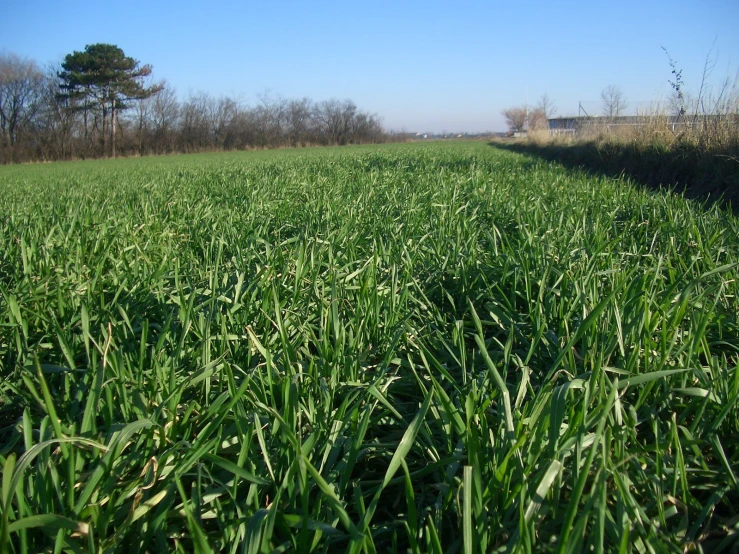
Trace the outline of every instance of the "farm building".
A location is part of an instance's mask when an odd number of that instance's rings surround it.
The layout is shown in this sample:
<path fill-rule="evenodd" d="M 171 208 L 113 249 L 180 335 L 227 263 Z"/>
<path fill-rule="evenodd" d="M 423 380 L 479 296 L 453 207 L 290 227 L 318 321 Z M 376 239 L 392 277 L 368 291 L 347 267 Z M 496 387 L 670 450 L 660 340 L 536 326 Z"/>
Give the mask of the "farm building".
<path fill-rule="evenodd" d="M 577 136 L 615 132 L 622 130 L 635 129 L 646 126 L 661 126 L 666 127 L 675 132 L 691 128 L 696 129 L 716 125 L 739 125 L 739 117 L 735 114 L 727 115 L 686 115 L 682 116 L 652 115 L 635 115 L 611 117 L 585 116 L 557 117 L 548 119 L 549 136 L 564 135 L 573 135 Z"/>

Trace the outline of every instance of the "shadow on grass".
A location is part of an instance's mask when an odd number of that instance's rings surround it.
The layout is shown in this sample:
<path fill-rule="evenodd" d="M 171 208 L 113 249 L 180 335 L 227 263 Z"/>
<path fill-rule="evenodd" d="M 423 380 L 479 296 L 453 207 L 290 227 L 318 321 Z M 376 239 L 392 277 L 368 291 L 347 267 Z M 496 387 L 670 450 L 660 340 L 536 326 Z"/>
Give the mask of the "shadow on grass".
<path fill-rule="evenodd" d="M 622 176 L 628 177 L 635 183 L 651 190 L 670 189 L 682 194 L 686 197 L 703 201 L 710 205 L 717 204 L 739 214 L 739 156 L 708 153 L 695 146 L 685 145 L 674 147 L 665 147 L 658 145 L 622 144 L 613 142 L 547 143 L 495 141 L 488 144 L 494 147 L 536 156 L 549 161 L 554 161 L 570 168 L 580 168 L 594 175 L 615 178 Z"/>

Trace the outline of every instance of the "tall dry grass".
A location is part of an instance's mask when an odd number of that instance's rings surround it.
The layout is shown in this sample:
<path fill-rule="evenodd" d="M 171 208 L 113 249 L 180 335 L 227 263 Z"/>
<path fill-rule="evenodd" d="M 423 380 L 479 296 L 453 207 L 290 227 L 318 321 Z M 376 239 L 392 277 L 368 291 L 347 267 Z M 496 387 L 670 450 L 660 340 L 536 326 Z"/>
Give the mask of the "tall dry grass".
<path fill-rule="evenodd" d="M 627 120 L 596 117 L 580 121 L 577 134 L 551 136 L 548 129 L 533 130 L 525 143 L 516 148 L 574 165 L 583 166 L 593 171 L 615 175 L 625 175 L 649 187 L 670 187 L 686 192 L 689 196 L 717 200 L 739 207 L 739 88 L 737 81 L 726 80 L 718 89 L 712 90 L 703 83 L 695 96 L 685 94 L 680 72 L 674 70 L 673 95 L 667 102 L 657 103 Z"/>

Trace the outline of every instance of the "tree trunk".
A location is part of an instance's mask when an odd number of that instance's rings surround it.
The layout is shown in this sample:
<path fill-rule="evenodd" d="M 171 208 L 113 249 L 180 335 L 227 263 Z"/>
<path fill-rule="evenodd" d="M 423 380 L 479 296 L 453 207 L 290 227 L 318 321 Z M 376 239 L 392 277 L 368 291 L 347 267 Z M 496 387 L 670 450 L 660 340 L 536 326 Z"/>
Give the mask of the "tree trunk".
<path fill-rule="evenodd" d="M 104 158 L 107 154 L 107 136 L 108 132 L 107 125 L 108 112 L 106 103 L 101 101 L 102 111 L 102 115 L 100 119 L 102 123 L 102 128 L 100 133 L 99 140 L 102 144 L 101 145 L 100 156 Z"/>
<path fill-rule="evenodd" d="M 115 115 L 116 117 L 115 102 L 115 97 L 111 102 L 111 138 L 112 158 L 116 158 L 116 145 L 115 141 L 116 137 L 116 122 Z"/>

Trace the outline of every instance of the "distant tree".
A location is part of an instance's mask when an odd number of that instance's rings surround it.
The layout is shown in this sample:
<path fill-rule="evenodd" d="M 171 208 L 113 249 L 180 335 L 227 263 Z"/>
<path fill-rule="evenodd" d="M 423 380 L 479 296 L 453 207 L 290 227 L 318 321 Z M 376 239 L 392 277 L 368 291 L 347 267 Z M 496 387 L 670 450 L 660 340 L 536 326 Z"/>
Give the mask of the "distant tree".
<path fill-rule="evenodd" d="M 536 106 L 535 110 L 541 111 L 545 118 L 546 119 L 550 119 L 556 114 L 557 108 L 553 100 L 549 97 L 548 93 L 544 93 L 540 98 Z"/>
<path fill-rule="evenodd" d="M 212 99 L 207 105 L 207 117 L 214 147 L 221 149 L 229 149 L 233 147 L 232 125 L 239 113 L 240 108 L 237 102 L 232 98 L 225 96 L 216 99 Z"/>
<path fill-rule="evenodd" d="M 528 126 L 530 130 L 542 130 L 547 128 L 548 124 L 547 122 L 548 118 L 545 111 L 541 107 L 537 107 L 529 112 L 529 124 Z"/>
<path fill-rule="evenodd" d="M 365 143 L 371 143 L 380 142 L 383 134 L 382 121 L 378 115 L 359 111 L 355 116 L 352 123 L 352 137 L 351 141 L 358 144 Z"/>
<path fill-rule="evenodd" d="M 114 45 L 98 43 L 86 46 L 83 52 L 76 51 L 66 56 L 58 76 L 61 81 L 62 94 L 68 98 L 71 105 L 77 107 L 81 104 L 86 116 L 91 101 L 97 105 L 100 111 L 102 120 L 103 151 L 105 151 L 106 122 L 109 118 L 109 127 L 111 150 L 111 156 L 116 157 L 116 126 L 118 113 L 131 107 L 131 101 L 145 99 L 157 93 L 162 89 L 161 85 L 144 86 L 144 79 L 152 73 L 151 65 L 141 65 L 138 61 L 125 55 L 122 49 Z"/>
<path fill-rule="evenodd" d="M 524 107 L 517 107 L 511 108 L 502 111 L 502 114 L 505 118 L 510 131 L 515 132 L 519 132 L 525 129 L 527 117 L 527 109 Z"/>
<path fill-rule="evenodd" d="M 282 144 L 284 139 L 287 135 L 289 119 L 288 114 L 288 102 L 279 95 L 275 95 L 268 90 L 258 95 L 259 103 L 255 108 L 255 117 L 261 130 L 263 136 L 261 140 L 264 146 L 274 147 Z"/>
<path fill-rule="evenodd" d="M 617 85 L 612 84 L 607 87 L 601 92 L 601 96 L 603 115 L 607 117 L 617 117 L 628 107 L 628 103 L 624 94 L 620 87 Z"/>
<path fill-rule="evenodd" d="M 311 139 L 311 121 L 312 101 L 307 98 L 289 100 L 287 107 L 288 144 L 292 146 L 305 146 Z"/>
<path fill-rule="evenodd" d="M 0 54 L 0 131 L 2 139 L 6 146 L 13 146 L 18 143 L 19 137 L 23 129 L 29 127 L 41 104 L 40 100 L 42 93 L 44 81 L 44 75 L 34 61 L 22 58 L 13 53 L 8 54 Z"/>
<path fill-rule="evenodd" d="M 185 152 L 195 152 L 205 149 L 209 149 L 213 148 L 210 126 L 208 119 L 209 107 L 213 100 L 207 93 L 201 92 L 196 93 L 191 93 L 186 101 L 181 105 L 179 110 L 180 120 L 179 135 L 180 149 Z"/>
<path fill-rule="evenodd" d="M 68 108 L 67 98 L 59 94 L 59 86 L 58 73 L 60 69 L 58 65 L 50 64 L 44 70 L 44 80 L 40 95 L 40 107 L 35 130 L 39 135 L 41 146 L 40 154 L 41 158 L 46 160 L 57 159 L 66 159 L 75 154 L 74 139 L 75 131 L 78 127 L 78 114 Z"/>
<path fill-rule="evenodd" d="M 158 152 L 170 152 L 174 146 L 174 135 L 178 121 L 180 108 L 174 88 L 163 83 L 165 85 L 161 92 L 142 102 L 150 104 L 148 112 L 150 120 L 150 125 L 154 149 Z"/>
<path fill-rule="evenodd" d="M 329 144 L 343 145 L 351 142 L 351 137 L 352 125 L 357 113 L 357 106 L 350 100 L 340 101 L 336 99 L 331 99 L 317 104 L 314 108 L 314 116 L 324 140 Z"/>

